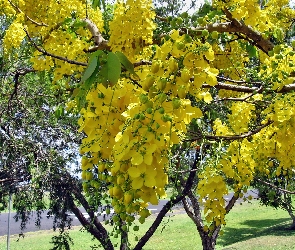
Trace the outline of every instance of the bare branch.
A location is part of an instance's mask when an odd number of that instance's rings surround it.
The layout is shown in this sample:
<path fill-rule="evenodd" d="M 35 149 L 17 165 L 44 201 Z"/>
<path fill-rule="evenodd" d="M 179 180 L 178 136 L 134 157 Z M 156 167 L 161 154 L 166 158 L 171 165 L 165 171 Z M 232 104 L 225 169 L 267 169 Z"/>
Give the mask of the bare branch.
<path fill-rule="evenodd" d="M 229 12 L 227 8 L 223 8 L 225 9 L 223 10 L 226 16 L 231 22 L 233 26 L 237 28 L 237 29 L 235 32 L 241 33 L 245 35 L 252 40 L 253 40 L 255 46 L 259 47 L 260 49 L 266 53 L 267 53 L 273 49 L 274 45 L 268 40 L 263 38 L 263 36 L 258 32 L 253 30 L 250 26 L 246 26 L 246 25 L 238 21 L 237 19 L 233 18 L 232 14 Z"/>
<path fill-rule="evenodd" d="M 216 31 L 222 33 L 222 32 L 237 33 L 244 34 L 254 46 L 256 46 L 266 53 L 268 53 L 268 51 L 272 50 L 274 46 L 269 40 L 263 38 L 263 37 L 260 33 L 256 31 L 251 27 L 246 25 L 234 18 L 233 17 L 231 13 L 225 8 L 224 10 L 223 10 L 226 16 L 230 21 L 221 23 L 216 23 L 210 24 L 203 26 L 198 27 L 184 28 L 180 29 L 180 34 L 192 34 L 199 35 L 201 34 L 203 30 L 208 30 L 210 32 Z"/>
<path fill-rule="evenodd" d="M 231 90 L 233 91 L 247 93 L 261 93 L 263 90 L 263 88 L 259 87 L 250 87 L 238 85 L 228 84 L 220 82 L 218 82 L 218 84 L 214 86 L 213 87 L 217 89 Z M 286 93 L 290 92 L 295 90 L 295 83 L 291 83 L 293 84 L 285 85 L 283 88 L 279 90 L 267 90 L 267 92 Z M 203 88 L 212 88 L 212 86 L 207 84 L 203 84 L 202 87 Z"/>
<path fill-rule="evenodd" d="M 42 22 L 40 23 L 30 18 L 29 16 L 25 15 L 26 18 L 34 24 L 38 26 L 43 26 L 48 27 L 48 25 Z M 12 7 L 16 9 L 19 13 L 23 13 L 23 11 L 17 6 L 13 3 L 12 4 L 11 0 L 8 0 L 8 1 Z"/>
<path fill-rule="evenodd" d="M 262 86 L 256 91 L 258 92 L 254 92 L 247 96 L 242 98 L 224 98 L 216 100 L 218 101 L 228 101 L 226 100 L 233 101 L 245 101 L 250 98 L 257 93 L 260 93 L 262 91 L 263 87 Z"/>
<path fill-rule="evenodd" d="M 233 91 L 247 93 L 251 93 L 256 92 L 260 89 L 257 87 L 249 87 L 237 85 L 230 84 L 226 84 L 221 82 L 218 82 L 218 84 L 214 86 L 214 88 L 219 89 L 231 90 Z M 205 88 L 211 88 L 213 87 L 207 84 L 203 84 L 202 87 Z"/>
<path fill-rule="evenodd" d="M 80 222 L 86 229 L 89 232 L 95 237 L 98 239 L 105 249 L 110 249 L 110 250 L 114 249 L 112 244 L 106 231 L 101 225 L 101 227 L 97 227 L 97 217 L 91 217 L 91 218 L 93 221 L 93 223 L 92 223 L 86 219 L 82 212 L 80 210 L 75 204 L 72 198 L 71 200 L 70 198 L 69 202 L 72 213 L 73 212 Z M 93 211 L 91 210 L 87 210 L 89 215 L 89 211 Z"/>
<path fill-rule="evenodd" d="M 295 90 L 295 84 L 294 83 L 292 84 L 286 85 L 280 90 L 275 91 L 278 93 L 283 93 L 290 92 Z"/>
<path fill-rule="evenodd" d="M 14 89 L 8 101 L 8 110 L 10 109 L 11 103 L 12 100 L 15 95 L 17 95 L 17 92 L 19 84 L 19 76 L 23 76 L 29 73 L 34 72 L 35 72 L 35 70 L 30 68 L 25 68 L 23 69 L 19 69 L 14 72 L 15 73 L 13 81 L 14 81 Z"/>
<path fill-rule="evenodd" d="M 67 58 L 56 55 L 53 54 L 48 52 L 42 48 L 37 45 L 31 38 L 29 35 L 27 30 L 25 28 L 24 30 L 27 35 L 29 40 L 33 45 L 36 49 L 44 55 L 49 56 L 53 58 L 54 58 L 67 62 L 71 64 L 83 66 L 87 66 L 89 64 L 81 62 L 80 62 L 73 60 L 71 60 Z"/>
<path fill-rule="evenodd" d="M 142 61 L 136 62 L 132 65 L 135 67 L 138 67 L 144 65 L 152 65 L 152 62 L 143 60 Z"/>
<path fill-rule="evenodd" d="M 216 76 L 217 79 L 221 81 L 234 82 L 232 83 L 241 84 L 246 84 L 249 82 L 242 80 L 234 80 L 230 78 L 221 76 Z M 250 82 L 253 84 L 261 84 L 261 82 Z"/>
<path fill-rule="evenodd" d="M 198 169 L 191 169 L 187 170 L 179 170 L 181 171 L 177 170 L 173 170 L 174 173 L 188 173 L 196 171 L 198 171 Z"/>
<path fill-rule="evenodd" d="M 108 45 L 108 41 L 104 39 L 98 28 L 90 19 L 86 18 L 82 20 L 86 23 L 86 26 L 91 33 L 94 40 L 94 42 L 96 46 L 94 48 L 90 48 L 93 49 L 97 50 L 101 50 L 105 49 L 110 50 L 110 46 Z"/>
<path fill-rule="evenodd" d="M 163 207 L 154 221 L 143 237 L 142 237 L 134 248 L 134 250 L 139 250 L 143 248 L 143 247 L 153 234 L 156 230 L 160 224 L 162 220 L 167 213 L 173 206 L 179 202 L 188 194 L 192 187 L 194 182 L 194 179 L 196 175 L 196 171 L 190 173 L 188 178 L 185 184 L 185 186 L 181 194 L 177 195 L 174 199 L 169 200 Z M 197 158 L 196 156 L 192 169 L 197 169 Z"/>
<path fill-rule="evenodd" d="M 256 181 L 257 179 L 257 181 L 269 186 L 274 188 L 278 190 L 284 192 L 282 193 L 295 194 L 295 191 L 290 191 L 279 187 L 273 184 L 262 180 L 258 178 L 255 178 Z"/>
<path fill-rule="evenodd" d="M 160 19 L 159 20 L 164 22 L 168 22 L 168 19 L 167 18 L 156 15 L 156 19 Z"/>
<path fill-rule="evenodd" d="M 225 208 L 227 214 L 228 212 L 229 214 L 229 212 L 233 207 L 235 203 L 239 197 L 239 195 L 234 195 L 233 195 L 231 199 L 229 201 Z M 241 192 L 239 190 L 238 194 Z"/>
<path fill-rule="evenodd" d="M 245 133 L 238 135 L 219 136 L 209 135 L 202 135 L 200 134 L 194 137 L 193 136 L 191 140 L 190 138 L 190 142 L 192 140 L 198 140 L 203 138 L 217 140 L 226 140 L 230 141 L 233 140 L 237 140 L 245 138 L 250 137 L 259 132 L 264 128 L 268 126 L 274 122 L 270 120 L 268 122 L 257 128 L 255 130 L 249 131 L 246 133 Z M 194 133 L 192 132 L 191 132 L 192 134 Z"/>

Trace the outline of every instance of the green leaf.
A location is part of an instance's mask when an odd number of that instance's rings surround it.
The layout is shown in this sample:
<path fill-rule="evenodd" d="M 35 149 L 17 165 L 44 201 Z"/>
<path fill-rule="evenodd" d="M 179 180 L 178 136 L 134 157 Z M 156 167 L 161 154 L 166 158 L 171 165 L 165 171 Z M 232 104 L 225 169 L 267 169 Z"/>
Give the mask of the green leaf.
<path fill-rule="evenodd" d="M 98 7 L 100 7 L 100 0 L 93 0 L 92 6 L 94 10 L 95 9 Z"/>
<path fill-rule="evenodd" d="M 95 70 L 96 67 L 98 62 L 98 57 L 96 56 L 90 58 L 88 66 L 85 71 L 82 77 L 81 81 L 84 82 L 92 75 Z"/>
<path fill-rule="evenodd" d="M 97 51 L 91 54 L 89 61 L 88 66 L 85 71 L 82 77 L 81 82 L 84 82 L 94 73 L 98 63 L 98 57 L 102 55 L 104 52 L 100 50 Z"/>
<path fill-rule="evenodd" d="M 103 65 L 100 71 L 100 76 L 101 74 L 102 79 L 101 79 L 103 83 L 107 83 L 112 85 L 116 84 L 120 76 L 121 72 L 121 64 L 119 58 L 113 52 L 109 52 L 108 54 L 106 63 Z"/>
<path fill-rule="evenodd" d="M 121 63 L 126 69 L 127 70 L 133 75 L 137 78 L 139 78 L 139 76 L 135 73 L 133 64 L 129 61 L 127 57 L 121 52 L 117 51 L 116 54 L 119 59 Z"/>
<path fill-rule="evenodd" d="M 55 111 L 55 117 L 58 119 L 62 116 L 64 115 L 64 107 L 63 106 L 59 106 Z"/>
<path fill-rule="evenodd" d="M 247 52 L 249 53 L 249 57 L 257 57 L 257 51 L 255 47 L 256 46 L 251 45 L 247 45 L 246 48 Z"/>
<path fill-rule="evenodd" d="M 73 27 L 77 29 L 81 27 L 85 27 L 86 25 L 87 24 L 83 21 L 79 20 L 75 20 L 74 24 L 73 22 Z"/>

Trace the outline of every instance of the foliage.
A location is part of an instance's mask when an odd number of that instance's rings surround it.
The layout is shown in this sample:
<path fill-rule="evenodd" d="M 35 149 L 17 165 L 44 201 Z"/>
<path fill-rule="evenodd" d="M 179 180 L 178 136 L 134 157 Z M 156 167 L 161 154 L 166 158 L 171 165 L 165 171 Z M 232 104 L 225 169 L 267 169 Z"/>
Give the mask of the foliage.
<path fill-rule="evenodd" d="M 114 6 L 113 15 L 107 15 L 107 22 L 102 19 L 106 16 L 97 8 L 100 4 L 91 5 L 83 1 L 49 1 L 47 5 L 34 1 L 9 1 L 1 1 L 1 15 L 11 18 L 12 22 L 5 32 L 4 40 L 4 58 L 19 58 L 15 50 L 24 43 L 34 71 L 53 72 L 52 84 L 61 85 L 61 96 L 69 87 L 73 94 L 71 100 L 67 102 L 67 110 L 75 115 L 79 114 L 79 131 L 85 134 L 80 146 L 83 188 L 92 206 L 97 206 L 102 198 L 112 205 L 116 213 L 112 220 L 116 232 L 121 233 L 122 245 L 127 248 L 128 237 L 126 232 L 131 228 L 136 214 L 141 224 L 149 216 L 148 203 L 155 204 L 166 195 L 165 190 L 169 180 L 175 183 L 177 193 L 164 207 L 151 228 L 134 249 L 142 248 L 170 208 L 176 203 L 182 200 L 188 214 L 196 224 L 202 239 L 203 249 L 213 249 L 222 224 L 226 224 L 225 216 L 230 210 L 239 196 L 251 185 L 257 173 L 268 175 L 271 167 L 284 176 L 291 176 L 294 169 L 294 87 L 295 56 L 294 43 L 285 38 L 287 31 L 292 27 L 295 14 L 288 1 L 271 0 L 260 3 L 256 1 L 212 1 L 211 6 L 208 2 L 191 16 L 185 11 L 178 16 L 157 17 L 151 0 L 118 1 Z M 109 237 L 103 232 L 98 238 L 105 249 L 113 249 Z M 227 183 L 231 183 L 235 193 L 230 202 L 226 203 L 223 197 L 228 193 Z M 200 219 L 200 205 L 203 201 L 205 220 Z M 187 164 L 187 157 L 184 152 L 194 155 L 191 162 Z M 155 21 L 164 23 L 158 30 Z M 274 167 L 268 164 L 274 160 L 278 162 Z M 96 222 L 96 227 L 102 231 L 102 225 Z M 193 208 L 187 203 L 185 197 L 191 201 Z"/>
<path fill-rule="evenodd" d="M 61 234 L 70 225 L 70 221 L 64 217 L 69 208 L 69 201 L 71 197 L 67 193 L 74 188 L 71 182 L 75 182 L 79 187 L 79 181 L 74 175 L 74 170 L 77 166 L 76 161 L 78 155 L 77 146 L 81 139 L 79 134 L 75 132 L 77 128 L 76 124 L 77 116 L 69 115 L 64 109 L 64 103 L 68 98 L 64 87 L 59 84 L 53 85 L 51 83 L 53 77 L 50 72 L 36 72 L 29 66 L 28 57 L 31 48 L 24 45 L 19 49 L 15 49 L 14 53 L 18 53 L 18 60 L 13 60 L 2 55 L 1 73 L 0 78 L 2 88 L 0 95 L 0 142 L 1 148 L 0 159 L 0 197 L 1 211 L 7 208 L 8 196 L 12 193 L 13 201 L 13 209 L 17 212 L 14 218 L 21 223 L 21 230 L 25 228 L 27 223 L 31 218 L 33 211 L 36 215 L 35 225 L 40 227 L 42 211 L 47 210 L 49 215 L 54 217 L 54 229 L 60 228 Z M 9 19 L 2 19 L 1 28 L 9 23 Z M 56 237 L 55 243 L 62 239 L 65 244 L 67 238 Z"/>
<path fill-rule="evenodd" d="M 258 190 L 258 195 L 260 199 L 261 204 L 273 207 L 277 209 L 280 208 L 286 210 L 292 219 L 292 223 L 289 229 L 295 229 L 295 218 L 294 211 L 295 209 L 292 201 L 294 194 L 294 176 L 289 174 L 287 177 L 286 174 L 278 172 L 275 168 L 271 168 L 269 173 L 267 174 L 264 173 L 256 176 L 252 185 Z M 275 161 L 271 161 L 269 165 L 274 165 L 279 164 Z"/>

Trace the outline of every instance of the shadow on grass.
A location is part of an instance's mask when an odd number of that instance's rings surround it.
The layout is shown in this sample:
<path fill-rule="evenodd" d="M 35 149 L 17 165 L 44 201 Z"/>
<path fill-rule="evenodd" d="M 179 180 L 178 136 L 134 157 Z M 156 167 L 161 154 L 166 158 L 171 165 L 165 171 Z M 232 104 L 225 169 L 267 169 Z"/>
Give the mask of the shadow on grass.
<path fill-rule="evenodd" d="M 291 219 L 287 218 L 282 218 L 280 219 L 275 219 L 253 220 L 248 220 L 238 224 L 248 226 L 245 228 L 240 228 L 224 227 L 224 235 L 218 239 L 218 245 L 222 245 L 225 247 L 241 241 L 243 241 L 258 237 L 265 236 L 271 236 L 269 235 L 278 236 L 295 236 L 295 230 L 289 230 L 288 228 L 291 224 Z"/>

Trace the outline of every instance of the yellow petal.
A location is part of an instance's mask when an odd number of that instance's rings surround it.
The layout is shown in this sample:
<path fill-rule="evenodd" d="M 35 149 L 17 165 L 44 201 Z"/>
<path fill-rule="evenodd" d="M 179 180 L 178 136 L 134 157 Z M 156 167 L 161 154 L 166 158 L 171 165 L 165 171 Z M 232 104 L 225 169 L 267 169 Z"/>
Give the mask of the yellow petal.
<path fill-rule="evenodd" d="M 143 184 L 143 178 L 139 177 L 137 178 L 135 178 L 132 182 L 132 188 L 134 189 L 138 189 L 142 188 Z"/>
<path fill-rule="evenodd" d="M 203 98 L 206 103 L 211 103 L 211 102 L 213 99 L 210 93 L 208 92 L 207 92 L 203 94 Z"/>
<path fill-rule="evenodd" d="M 139 153 L 138 152 L 132 157 L 131 162 L 133 165 L 140 165 L 143 161 L 143 156 Z"/>
<path fill-rule="evenodd" d="M 147 152 L 144 156 L 144 163 L 148 165 L 151 165 L 153 161 L 153 155 L 151 154 L 147 154 Z"/>
<path fill-rule="evenodd" d="M 152 176 L 146 175 L 144 179 L 144 183 L 146 187 L 150 187 L 151 188 L 155 186 L 156 185 L 156 181 L 154 177 Z"/>
<path fill-rule="evenodd" d="M 140 172 L 138 168 L 134 167 L 130 167 L 128 170 L 128 174 L 133 178 L 136 178 L 140 176 Z"/>
<path fill-rule="evenodd" d="M 178 144 L 180 141 L 178 135 L 174 132 L 171 133 L 170 141 L 174 144 Z"/>
<path fill-rule="evenodd" d="M 157 147 L 156 144 L 150 144 L 147 149 L 146 152 L 147 154 L 151 154 L 156 151 Z"/>
<path fill-rule="evenodd" d="M 154 189 L 153 188 L 150 192 L 150 203 L 153 205 L 157 205 L 158 203 L 158 199 L 156 193 Z"/>

